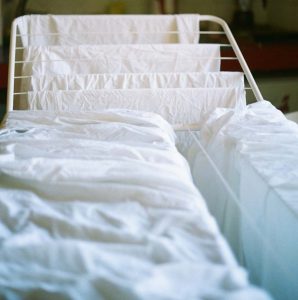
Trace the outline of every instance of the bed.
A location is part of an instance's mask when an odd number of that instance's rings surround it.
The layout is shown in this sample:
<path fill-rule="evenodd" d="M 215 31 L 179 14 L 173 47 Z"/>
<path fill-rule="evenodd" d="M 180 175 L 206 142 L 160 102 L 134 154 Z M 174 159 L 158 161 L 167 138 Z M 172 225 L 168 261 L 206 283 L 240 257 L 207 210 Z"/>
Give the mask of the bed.
<path fill-rule="evenodd" d="M 256 100 L 264 101 L 226 24 L 216 17 L 192 15 L 162 16 L 36 16 L 19 17 L 13 24 L 12 31 L 7 113 L 0 132 L 0 203 L 1 207 L 0 294 L 5 299 L 211 299 L 270 299 L 268 294 L 250 284 L 245 271 L 236 261 L 208 208 L 212 199 L 204 198 L 198 188 L 204 180 L 195 173 L 199 170 L 194 167 L 202 157 L 199 150 L 195 149 L 197 139 L 208 135 L 208 125 L 217 111 L 230 111 L 238 115 L 246 113 L 245 81 L 249 83 Z M 215 21 L 222 26 L 237 57 L 220 57 L 220 49 L 228 45 L 197 43 L 203 31 L 199 31 L 199 24 L 204 21 Z M 244 72 L 222 72 L 220 62 L 224 59 L 238 59 Z"/>

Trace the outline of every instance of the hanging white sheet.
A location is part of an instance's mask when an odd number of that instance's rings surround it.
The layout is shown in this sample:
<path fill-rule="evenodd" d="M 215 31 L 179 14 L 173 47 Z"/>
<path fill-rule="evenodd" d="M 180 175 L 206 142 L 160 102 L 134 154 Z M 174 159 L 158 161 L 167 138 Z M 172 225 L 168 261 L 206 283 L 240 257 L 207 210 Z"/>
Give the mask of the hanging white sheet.
<path fill-rule="evenodd" d="M 244 78 L 243 73 L 237 72 L 209 72 L 199 73 L 194 72 L 176 73 L 133 73 L 111 74 L 83 74 L 61 75 L 56 76 L 52 75 L 33 76 L 23 80 L 22 91 L 65 90 L 84 90 L 107 89 L 116 89 L 163 88 L 216 88 L 221 87 L 232 88 L 236 87 L 244 89 Z"/>
<path fill-rule="evenodd" d="M 60 45 L 64 46 L 66 45 L 70 46 L 88 44 L 106 44 L 165 43 L 198 43 L 199 39 L 199 15 L 195 14 L 182 14 L 180 15 L 81 15 L 74 16 L 60 15 L 36 15 L 24 16 L 18 21 L 23 46 Z"/>
<path fill-rule="evenodd" d="M 70 91 L 50 91 L 28 92 L 28 101 L 22 101 L 20 105 L 22 109 L 40 110 L 71 111 L 96 111 L 109 108 L 118 108 L 138 110 L 158 113 L 171 124 L 178 128 L 186 125 L 195 128 L 199 128 L 207 115 L 217 107 L 228 107 L 242 110 L 245 106 L 245 93 L 243 89 L 239 88 L 187 88 L 185 89 L 154 89 L 100 90 Z"/>
<path fill-rule="evenodd" d="M 43 75 L 70 74 L 88 74 L 111 73 L 130 73 L 177 72 L 220 71 L 220 47 L 217 45 L 192 45 L 167 44 L 163 45 L 115 45 L 87 46 L 68 47 L 60 46 L 28 47 L 24 51 L 22 75 L 32 75 L 36 76 Z"/>

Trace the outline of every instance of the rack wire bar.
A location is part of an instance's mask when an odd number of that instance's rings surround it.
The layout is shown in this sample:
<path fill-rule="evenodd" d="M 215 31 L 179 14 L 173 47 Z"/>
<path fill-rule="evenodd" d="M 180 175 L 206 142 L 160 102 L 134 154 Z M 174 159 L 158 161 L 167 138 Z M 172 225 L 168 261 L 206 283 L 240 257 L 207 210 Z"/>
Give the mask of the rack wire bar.
<path fill-rule="evenodd" d="M 200 17 L 200 21 L 212 21 L 220 25 L 226 34 L 227 37 L 241 66 L 244 73 L 252 89 L 254 95 L 257 101 L 263 101 L 264 99 L 257 85 L 247 64 L 234 37 L 227 23 L 222 19 L 218 17 L 209 15 L 201 15 Z"/>
<path fill-rule="evenodd" d="M 7 100 L 7 111 L 12 111 L 13 109 L 14 86 L 15 70 L 15 61 L 16 49 L 15 51 L 16 46 L 16 42 L 17 20 L 19 19 L 15 19 L 12 24 L 10 40 L 9 61 L 9 74 L 8 79 Z"/>

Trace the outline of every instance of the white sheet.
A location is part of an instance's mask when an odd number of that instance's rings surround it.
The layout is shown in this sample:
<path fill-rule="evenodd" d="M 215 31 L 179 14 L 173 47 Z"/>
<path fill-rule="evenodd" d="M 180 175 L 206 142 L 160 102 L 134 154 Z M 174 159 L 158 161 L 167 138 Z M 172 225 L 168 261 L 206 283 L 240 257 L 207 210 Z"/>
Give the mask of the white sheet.
<path fill-rule="evenodd" d="M 7 299 L 17 299 L 29 297 L 56 299 L 58 295 L 62 299 L 195 299 L 208 297 L 226 299 L 267 299 L 266 295 L 249 285 L 242 270 L 236 264 L 210 215 L 207 211 L 203 199 L 193 185 L 187 164 L 174 147 L 173 133 L 169 125 L 156 115 L 117 110 L 98 113 L 80 113 L 28 112 L 16 111 L 9 113 L 5 128 L 0 131 L 0 217 L 1 246 L 0 251 L 0 295 Z"/>
<path fill-rule="evenodd" d="M 161 43 L 197 43 L 199 39 L 199 15 L 195 14 L 181 14 L 179 15 L 77 15 L 73 16 L 61 15 L 33 15 L 20 17 L 18 21 L 21 34 L 23 34 L 22 41 L 24 46 L 59 45 L 64 45 L 103 44 Z M 50 33 L 60 33 L 60 35 L 46 35 Z M 27 34 L 31 35 L 29 38 Z"/>
<path fill-rule="evenodd" d="M 22 75 L 32 75 L 36 76 L 45 75 L 70 74 L 89 74 L 112 73 L 139 73 L 170 72 L 177 72 L 220 71 L 220 47 L 217 45 L 165 44 L 153 45 L 140 44 L 136 45 L 85 45 L 72 47 L 62 46 L 33 46 L 29 47 L 24 50 Z"/>
<path fill-rule="evenodd" d="M 228 109 L 220 109 L 211 114 L 204 125 L 202 125 L 201 140 L 209 153 L 239 199 L 242 209 L 240 210 L 231 197 L 225 197 L 220 184 L 215 181 L 213 183 L 213 189 L 206 189 L 203 193 L 209 203 L 209 207 L 239 258 L 249 270 L 253 281 L 269 290 L 276 299 L 298 299 L 298 283 L 296 274 L 298 267 L 298 240 L 294 238 L 298 230 L 298 162 L 297 158 L 298 144 L 298 125 L 288 121 L 281 112 L 277 110 L 267 101 L 250 105 L 246 110 L 237 113 Z M 198 182 L 203 183 L 210 178 L 211 171 L 203 160 L 198 156 L 193 168 Z"/>
<path fill-rule="evenodd" d="M 184 89 L 138 89 L 116 90 L 98 90 L 76 91 L 55 91 L 33 92 L 28 92 L 28 103 L 23 102 L 21 108 L 28 108 L 32 110 L 36 110 L 41 109 L 45 110 L 66 111 L 96 111 L 109 108 L 125 108 L 158 113 L 171 124 L 176 127 L 188 125 L 189 127 L 199 128 L 204 120 L 204 116 L 217 107 L 232 107 L 242 110 L 245 106 L 245 90 L 237 88 L 199 88 L 197 89 L 188 88 Z"/>
<path fill-rule="evenodd" d="M 106 89 L 116 89 L 161 88 L 208 88 L 227 87 L 231 88 L 235 87 L 244 88 L 244 77 L 242 72 L 195 72 L 173 73 L 133 73 L 111 74 L 87 74 L 57 75 L 59 76 L 52 75 L 34 76 L 23 80 L 23 84 L 22 91 L 63 90 L 83 90 Z"/>

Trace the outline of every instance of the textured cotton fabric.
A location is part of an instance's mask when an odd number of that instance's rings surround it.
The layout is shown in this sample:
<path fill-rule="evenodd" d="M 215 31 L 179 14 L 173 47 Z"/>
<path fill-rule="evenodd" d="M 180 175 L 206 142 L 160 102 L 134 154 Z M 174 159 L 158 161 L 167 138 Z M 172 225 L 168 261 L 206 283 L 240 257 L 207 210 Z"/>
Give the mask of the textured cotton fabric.
<path fill-rule="evenodd" d="M 298 295 L 296 271 L 298 267 L 297 255 L 298 251 L 298 240 L 294 237 L 298 229 L 298 162 L 297 158 L 298 146 L 298 126 L 294 122 L 288 121 L 282 113 L 265 100 L 249 105 L 246 110 L 236 112 L 231 109 L 218 109 L 211 113 L 202 126 L 200 137 L 201 142 L 223 176 L 236 195 L 237 202 L 224 188 L 214 171 L 206 161 L 199 149 L 192 148 L 193 174 L 195 181 L 202 190 L 211 211 L 238 257 L 249 270 L 252 280 L 266 288 L 278 299 L 296 299 Z M 213 188 L 209 189 L 210 178 L 213 178 Z"/>
<path fill-rule="evenodd" d="M 14 111 L 10 113 L 0 134 L 0 238 L 0 295 L 6 299 L 42 298 L 51 299 L 169 299 L 196 299 L 203 298 L 238 299 L 267 299 L 266 295 L 249 285 L 243 270 L 238 267 L 207 210 L 203 199 L 193 184 L 187 163 L 174 147 L 175 137 L 170 125 L 156 114 L 117 110 L 96 113 L 50 112 L 41 111 L 33 112 Z"/>
<path fill-rule="evenodd" d="M 180 14 L 178 15 L 77 15 L 73 16 L 61 15 L 37 15 L 23 16 L 18 19 L 21 34 L 25 34 L 21 38 L 24 46 L 32 45 L 36 46 L 47 45 L 66 45 L 70 46 L 86 44 L 110 44 L 155 43 L 198 43 L 199 37 L 199 14 Z M 29 38 L 28 34 L 32 35 Z"/>
<path fill-rule="evenodd" d="M 24 49 L 23 58 L 24 63 L 22 69 L 22 76 L 32 75 L 36 76 L 43 75 L 82 74 L 121 73 L 186 72 L 211 71 L 210 72 L 220 71 L 220 45 L 178 44 L 126 44 L 124 45 L 90 45 L 68 46 L 30 46 Z"/>
<path fill-rule="evenodd" d="M 58 90 L 84 90 L 107 89 L 128 89 L 149 88 L 153 89 L 160 88 L 216 88 L 220 87 L 227 88 L 239 87 L 244 89 L 244 75 L 240 72 L 168 72 L 164 73 L 127 73 L 105 74 L 70 74 L 52 75 L 32 76 L 23 80 L 23 85 L 21 90 L 25 92 L 30 91 L 38 91 L 49 90 L 53 91 Z"/>
<path fill-rule="evenodd" d="M 240 110 L 245 109 L 245 93 L 243 89 L 239 88 L 183 88 L 179 89 L 120 89 L 98 90 L 70 91 L 50 91 L 28 92 L 28 99 L 20 104 L 22 109 L 39 110 L 70 111 L 96 111 L 106 109 L 124 108 L 157 113 L 161 116 L 176 128 L 185 127 L 200 128 L 205 116 L 207 115 L 217 107 L 228 107 Z"/>

